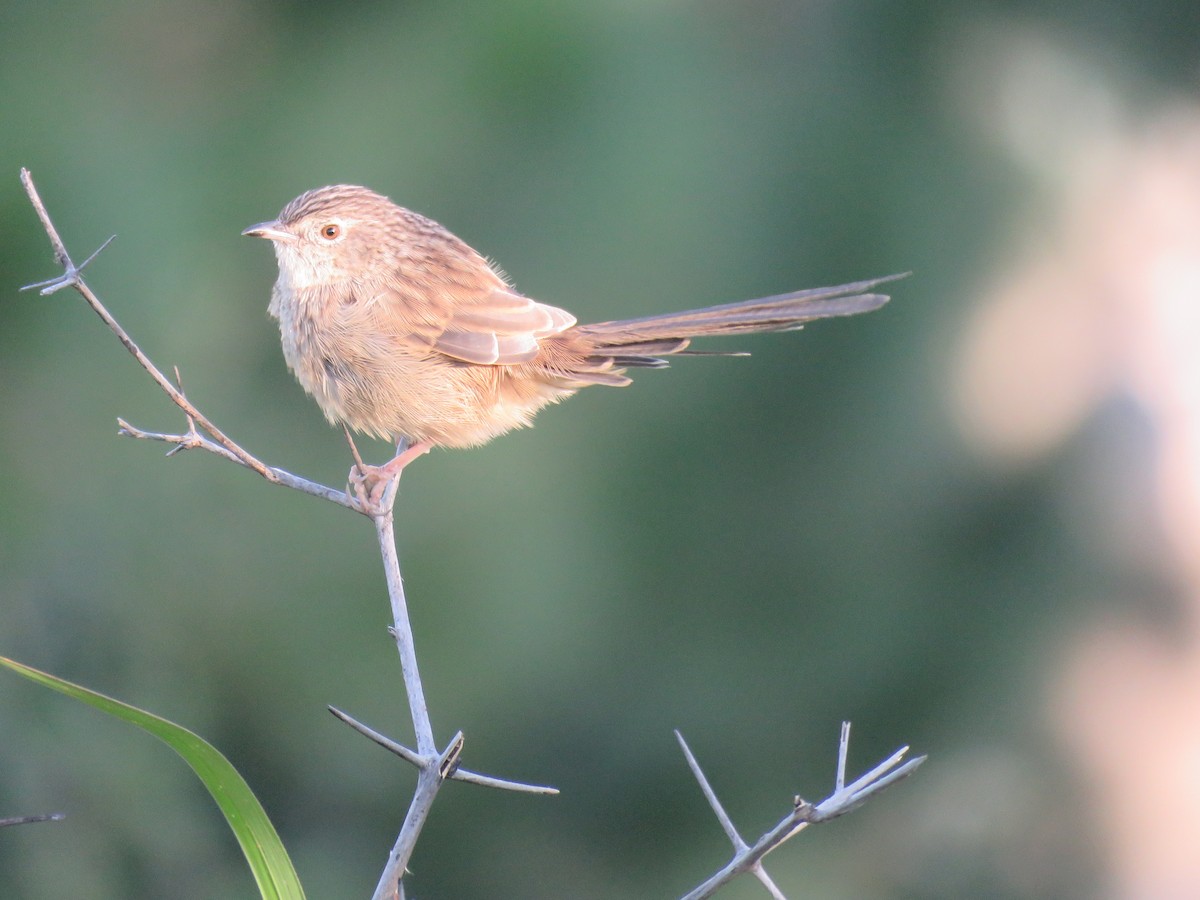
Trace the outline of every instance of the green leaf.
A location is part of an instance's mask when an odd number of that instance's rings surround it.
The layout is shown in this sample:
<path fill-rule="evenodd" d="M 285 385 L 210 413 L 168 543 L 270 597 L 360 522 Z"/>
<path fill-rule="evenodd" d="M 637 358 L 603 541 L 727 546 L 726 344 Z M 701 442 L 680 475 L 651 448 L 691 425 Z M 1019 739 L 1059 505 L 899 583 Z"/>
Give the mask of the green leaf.
<path fill-rule="evenodd" d="M 294 867 L 268 817 L 245 781 L 227 759 L 210 744 L 191 731 L 155 715 L 1 656 L 0 664 L 36 682 L 77 699 L 113 716 L 135 725 L 165 742 L 187 762 L 200 778 L 219 806 L 240 844 L 257 882 L 262 897 L 272 900 L 303 900 L 304 894 Z"/>

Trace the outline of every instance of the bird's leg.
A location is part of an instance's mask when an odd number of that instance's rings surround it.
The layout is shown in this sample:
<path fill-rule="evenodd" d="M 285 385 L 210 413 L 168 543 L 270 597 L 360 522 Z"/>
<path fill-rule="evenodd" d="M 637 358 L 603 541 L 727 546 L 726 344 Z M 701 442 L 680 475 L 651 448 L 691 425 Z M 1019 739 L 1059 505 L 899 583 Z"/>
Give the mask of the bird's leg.
<path fill-rule="evenodd" d="M 406 439 L 402 438 L 398 441 L 396 451 L 397 455 L 387 463 L 377 468 L 380 476 L 388 480 L 397 475 L 410 463 L 417 458 L 429 452 L 432 448 L 432 444 L 427 441 L 416 442 L 410 445 Z"/>
<path fill-rule="evenodd" d="M 361 471 L 365 469 L 364 465 L 356 445 L 350 432 L 348 427 L 343 422 L 343 432 L 346 439 L 357 469 Z M 352 469 L 352 476 L 354 470 Z"/>

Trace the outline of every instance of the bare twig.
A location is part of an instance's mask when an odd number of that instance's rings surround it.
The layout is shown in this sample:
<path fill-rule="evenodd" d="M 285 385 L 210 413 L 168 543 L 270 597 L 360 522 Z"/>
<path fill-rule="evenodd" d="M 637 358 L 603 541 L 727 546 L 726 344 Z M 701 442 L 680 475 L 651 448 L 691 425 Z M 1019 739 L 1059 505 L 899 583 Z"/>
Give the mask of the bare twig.
<path fill-rule="evenodd" d="M 900 765 L 909 748 L 903 747 L 848 786 L 844 785 L 846 760 L 850 731 L 849 723 L 843 723 L 839 744 L 835 791 L 828 798 L 815 805 L 796 797 L 791 812 L 750 846 L 742 839 L 721 805 L 680 732 L 675 733 L 690 768 L 734 847 L 734 857 L 728 864 L 702 884 L 684 896 L 683 900 L 700 900 L 714 895 L 718 889 L 743 872 L 752 871 L 777 899 L 783 897 L 760 866 L 764 857 L 809 825 L 829 821 L 855 809 L 871 796 L 912 773 L 928 757 L 920 756 Z"/>
<path fill-rule="evenodd" d="M 395 546 L 393 508 L 399 481 L 398 473 L 386 485 L 373 518 L 377 533 L 394 620 L 390 630 L 397 644 L 417 745 L 417 753 L 421 760 L 416 790 L 397 839 L 378 883 L 373 900 L 391 900 L 400 896 L 402 879 L 417 839 L 445 777 L 441 770 L 444 754 L 438 754 L 417 665 L 414 640 Z M 453 748 L 455 759 L 461 751 L 461 734 L 448 746 L 446 754 Z M 365 491 L 361 502 L 367 503 Z"/>
<path fill-rule="evenodd" d="M 436 753 L 436 745 L 418 670 L 414 641 L 395 544 L 393 508 L 399 481 L 397 475 L 387 484 L 379 503 L 380 509 L 373 517 L 378 539 L 394 620 L 391 630 L 399 652 L 405 683 L 408 687 L 408 697 L 419 755 L 428 756 Z"/>
<path fill-rule="evenodd" d="M 84 299 L 173 402 L 212 436 L 215 441 L 236 457 L 240 463 L 257 472 L 269 481 L 276 482 L 277 478 L 272 469 L 251 455 L 226 436 L 199 411 L 184 396 L 150 360 L 103 305 L 82 278 L 82 269 L 96 257 L 114 238 L 111 238 L 86 260 L 83 266 L 76 267 L 72 262 L 59 235 L 50 218 L 28 170 L 22 168 L 20 176 L 27 193 L 52 243 L 57 261 L 64 267 L 64 274 L 49 281 L 27 286 L 22 290 L 38 288 L 43 295 L 49 295 L 67 287 L 75 289 Z"/>
<path fill-rule="evenodd" d="M 61 821 L 65 819 L 65 815 L 61 813 L 54 813 L 50 814 L 42 814 L 19 817 L 0 818 L 0 827 L 4 827 L 27 824 L 50 821 Z"/>
<path fill-rule="evenodd" d="M 145 440 L 157 441 L 175 445 L 168 455 L 187 449 L 200 449 L 240 465 L 240 460 L 224 447 L 205 437 L 195 430 L 182 434 L 168 434 L 145 431 L 134 426 L 119 417 L 117 421 L 119 435 Z M 358 512 L 364 511 L 358 500 L 351 494 L 295 475 L 282 469 L 272 467 L 273 482 L 337 504 Z"/>
<path fill-rule="evenodd" d="M 433 807 L 433 799 L 437 797 L 443 781 L 438 764 L 422 767 L 416 779 L 416 789 L 400 830 L 374 892 L 371 900 L 391 900 L 401 895 L 403 889 L 401 882 L 416 845 L 416 841 Z M 437 762 L 442 761 L 442 755 L 438 755 Z M 452 742 L 447 751 L 455 747 Z"/>
<path fill-rule="evenodd" d="M 419 772 L 417 788 L 403 824 L 373 896 L 373 900 L 392 900 L 403 896 L 402 879 L 416 842 L 431 809 L 434 800 L 441 786 L 456 768 L 464 743 L 462 733 L 458 732 L 445 749 L 428 760 Z"/>

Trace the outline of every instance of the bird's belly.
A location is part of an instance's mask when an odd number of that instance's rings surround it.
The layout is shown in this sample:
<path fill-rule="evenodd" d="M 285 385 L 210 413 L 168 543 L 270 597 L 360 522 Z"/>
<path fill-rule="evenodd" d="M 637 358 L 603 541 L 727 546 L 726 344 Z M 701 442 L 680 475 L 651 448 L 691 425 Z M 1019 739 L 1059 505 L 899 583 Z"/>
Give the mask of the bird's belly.
<path fill-rule="evenodd" d="M 553 385 L 517 375 L 512 366 L 482 366 L 455 362 L 437 353 L 420 354 L 389 341 L 369 341 L 293 328 L 293 338 L 284 337 L 284 355 L 302 387 L 315 399 L 330 423 L 345 424 L 353 430 L 394 441 L 403 438 L 448 447 L 476 446 L 512 429 L 529 425 L 536 411 L 568 394 Z"/>
<path fill-rule="evenodd" d="M 343 422 L 355 430 L 394 440 L 404 437 L 411 442 L 426 441 L 436 446 L 453 447 L 476 446 L 512 429 L 527 426 L 539 409 L 563 395 L 547 385 L 546 390 L 515 392 L 508 389 L 512 376 L 508 366 L 487 367 L 453 364 L 444 359 L 391 359 L 383 369 L 365 376 L 361 368 L 343 372 L 336 367 L 325 369 L 319 390 L 326 400 L 318 399 L 331 421 Z"/>

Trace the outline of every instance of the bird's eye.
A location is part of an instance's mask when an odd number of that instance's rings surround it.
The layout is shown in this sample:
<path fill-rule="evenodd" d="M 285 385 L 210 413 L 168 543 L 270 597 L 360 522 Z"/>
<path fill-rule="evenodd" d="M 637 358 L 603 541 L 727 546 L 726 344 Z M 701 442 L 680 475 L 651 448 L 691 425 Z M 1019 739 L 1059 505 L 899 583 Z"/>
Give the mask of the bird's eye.
<path fill-rule="evenodd" d="M 331 223 L 323 226 L 320 230 L 321 236 L 330 241 L 337 239 L 341 233 L 341 226 L 335 223 Z"/>

